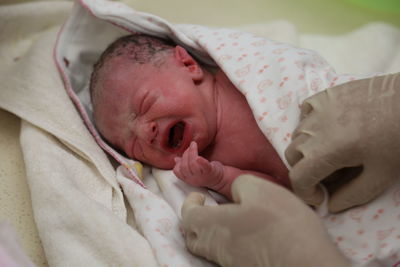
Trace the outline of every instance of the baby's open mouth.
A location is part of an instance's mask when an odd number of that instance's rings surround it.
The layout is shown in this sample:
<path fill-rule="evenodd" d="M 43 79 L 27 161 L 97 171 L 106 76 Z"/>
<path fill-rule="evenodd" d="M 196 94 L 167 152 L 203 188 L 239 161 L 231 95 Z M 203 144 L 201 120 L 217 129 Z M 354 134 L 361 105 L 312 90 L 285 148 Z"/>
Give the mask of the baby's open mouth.
<path fill-rule="evenodd" d="M 185 123 L 183 121 L 179 121 L 170 128 L 168 137 L 168 141 L 167 143 L 169 148 L 176 149 L 180 147 L 183 142 L 184 136 L 185 127 Z"/>

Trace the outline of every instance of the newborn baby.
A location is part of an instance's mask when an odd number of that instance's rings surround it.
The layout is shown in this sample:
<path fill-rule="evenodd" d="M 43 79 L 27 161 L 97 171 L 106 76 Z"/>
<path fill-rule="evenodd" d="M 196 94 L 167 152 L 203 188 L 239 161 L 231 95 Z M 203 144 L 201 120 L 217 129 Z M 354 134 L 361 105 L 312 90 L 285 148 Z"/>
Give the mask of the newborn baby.
<path fill-rule="evenodd" d="M 159 168 L 172 169 L 177 177 L 191 185 L 209 188 L 231 198 L 231 183 L 241 174 L 254 174 L 289 188 L 288 171 L 281 159 L 257 125 L 251 110 L 245 98 L 235 87 L 221 70 L 209 70 L 201 65 L 183 48 L 158 38 L 137 34 L 119 38 L 105 50 L 96 64 L 91 77 L 90 86 L 94 120 L 97 128 L 104 138 L 113 146 L 122 151 L 129 157 Z"/>

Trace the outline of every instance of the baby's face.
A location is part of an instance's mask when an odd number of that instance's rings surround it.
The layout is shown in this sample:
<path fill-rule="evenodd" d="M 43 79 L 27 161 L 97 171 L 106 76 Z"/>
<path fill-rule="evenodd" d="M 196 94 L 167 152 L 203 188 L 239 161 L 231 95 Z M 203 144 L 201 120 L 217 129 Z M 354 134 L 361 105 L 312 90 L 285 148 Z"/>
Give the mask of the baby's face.
<path fill-rule="evenodd" d="M 200 151 L 208 146 L 214 138 L 216 129 L 216 111 L 209 108 L 209 102 L 200 91 L 185 67 L 167 63 L 160 67 L 155 67 L 149 64 L 143 65 L 121 64 L 117 62 L 104 80 L 104 94 L 100 97 L 95 114 L 96 125 L 102 134 L 112 145 L 125 152 L 127 156 L 160 168 L 172 168 L 174 164 L 174 157 L 182 155 L 192 141 L 197 142 Z"/>

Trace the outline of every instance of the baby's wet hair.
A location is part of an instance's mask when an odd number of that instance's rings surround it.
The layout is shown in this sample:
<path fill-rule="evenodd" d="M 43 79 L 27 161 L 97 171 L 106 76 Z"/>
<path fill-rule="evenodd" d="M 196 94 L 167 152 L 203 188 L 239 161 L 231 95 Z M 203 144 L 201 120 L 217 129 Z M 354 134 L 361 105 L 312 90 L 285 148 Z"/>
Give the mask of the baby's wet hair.
<path fill-rule="evenodd" d="M 90 95 L 93 105 L 101 91 L 98 87 L 99 80 L 102 74 L 102 70 L 110 60 L 119 57 L 131 60 L 133 64 L 146 64 L 150 63 L 159 67 L 164 63 L 165 53 L 172 52 L 175 45 L 174 43 L 168 40 L 152 36 L 141 34 L 130 34 L 132 35 L 123 36 L 111 43 L 101 55 L 98 60 L 93 66 L 93 70 L 90 79 Z"/>

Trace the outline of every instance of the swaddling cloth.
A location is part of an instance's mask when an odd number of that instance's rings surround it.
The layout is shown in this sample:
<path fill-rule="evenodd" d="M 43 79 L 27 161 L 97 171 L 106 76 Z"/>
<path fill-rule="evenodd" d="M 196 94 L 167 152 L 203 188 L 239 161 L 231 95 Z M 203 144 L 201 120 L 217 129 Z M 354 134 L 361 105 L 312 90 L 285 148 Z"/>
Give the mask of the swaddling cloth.
<path fill-rule="evenodd" d="M 100 145 L 121 164 L 117 177 L 133 209 L 138 227 L 150 243 L 160 265 L 181 266 L 199 266 L 209 264 L 187 252 L 179 228 L 179 203 L 183 202 L 184 194 L 179 198 L 164 200 L 168 192 L 168 187 L 164 185 L 163 192 L 157 194 L 149 190 L 138 177 L 134 162 L 130 161 L 108 146 L 100 137 L 92 124 L 90 103 L 88 99 L 88 83 L 92 66 L 106 46 L 121 35 L 138 32 L 171 39 L 191 52 L 199 61 L 220 67 L 234 84 L 245 96 L 260 128 L 284 161 L 283 153 L 299 120 L 299 106 L 305 98 L 328 87 L 355 79 L 355 77 L 347 75 L 337 75 L 327 62 L 314 52 L 263 38 L 252 34 L 226 29 L 215 29 L 193 25 L 173 25 L 153 15 L 137 12 L 120 3 L 96 0 L 81 0 L 75 8 L 71 17 L 61 31 L 55 52 L 56 61 L 63 77 L 67 91 L 76 105 L 89 129 Z M 363 207 L 361 212 L 357 212 L 357 220 L 353 220 L 351 211 L 335 216 L 327 215 L 324 219 L 330 232 L 340 248 L 355 262 L 360 264 L 369 263 L 382 259 L 385 264 L 393 264 L 397 259 L 397 253 L 400 249 L 396 239 L 400 234 L 395 225 L 399 211 L 398 205 L 389 205 L 387 202 L 392 200 L 392 195 L 385 195 L 378 201 L 380 206 L 387 206 L 390 210 L 369 206 Z M 375 211 L 380 221 L 376 224 L 371 223 L 370 218 L 360 215 L 374 213 Z M 168 180 L 161 172 L 156 172 L 159 181 Z M 172 186 L 179 187 L 180 181 L 171 181 Z M 129 176 L 132 180 L 124 178 Z"/>
<path fill-rule="evenodd" d="M 197 26 L 192 26 L 192 31 L 200 44 L 212 57 L 235 85 L 245 96 L 252 110 L 259 127 L 284 161 L 284 152 L 291 140 L 291 135 L 298 123 L 300 115 L 300 104 L 308 97 L 327 88 L 359 78 L 351 75 L 338 75 L 328 63 L 316 53 L 249 34 L 225 29 L 214 30 Z M 337 246 L 355 263 L 360 266 L 393 266 L 400 260 L 400 228 L 397 226 L 400 220 L 400 182 L 387 192 L 371 203 L 336 215 L 326 214 L 322 217 Z"/>

